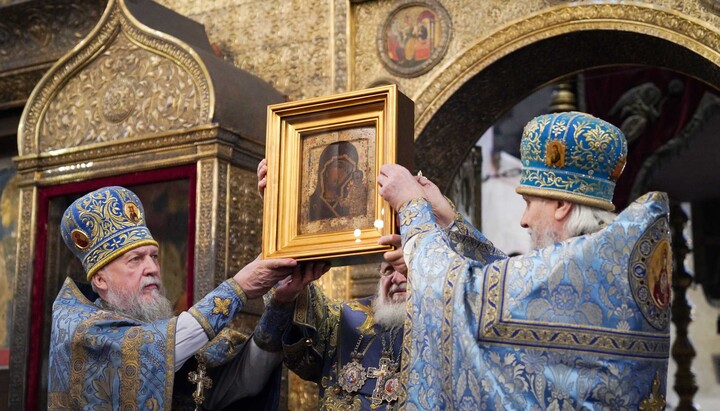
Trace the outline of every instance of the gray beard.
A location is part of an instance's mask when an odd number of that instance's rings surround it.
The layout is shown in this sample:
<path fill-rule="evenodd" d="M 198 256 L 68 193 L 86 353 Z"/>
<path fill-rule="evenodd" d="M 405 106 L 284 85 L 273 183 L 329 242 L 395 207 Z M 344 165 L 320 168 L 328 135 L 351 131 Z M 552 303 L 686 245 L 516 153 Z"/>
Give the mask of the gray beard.
<path fill-rule="evenodd" d="M 540 229 L 534 231 L 529 229 L 529 233 L 531 238 L 531 249 L 535 250 L 547 247 L 559 241 L 560 241 L 560 236 L 555 232 L 544 227 Z"/>
<path fill-rule="evenodd" d="M 406 313 L 406 306 L 405 302 L 397 303 L 388 303 L 378 296 L 372 301 L 372 305 L 375 323 L 380 325 L 387 329 L 403 327 Z"/>
<path fill-rule="evenodd" d="M 104 302 L 108 309 L 117 312 L 145 323 L 149 323 L 170 318 L 174 315 L 172 305 L 159 289 L 151 292 L 152 300 L 140 302 L 139 298 L 140 292 L 125 292 L 113 289 L 108 289 L 107 298 Z"/>

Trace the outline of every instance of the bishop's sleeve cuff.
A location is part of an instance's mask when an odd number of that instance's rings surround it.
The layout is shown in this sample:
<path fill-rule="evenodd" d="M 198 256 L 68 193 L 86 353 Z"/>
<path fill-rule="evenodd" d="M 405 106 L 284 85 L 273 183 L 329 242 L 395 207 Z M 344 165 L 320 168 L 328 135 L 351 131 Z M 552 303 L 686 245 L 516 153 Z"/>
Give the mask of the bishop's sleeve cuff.
<path fill-rule="evenodd" d="M 405 244 L 409 239 L 418 234 L 431 230 L 440 228 L 437 223 L 430 204 L 426 199 L 421 197 L 409 201 L 401 206 L 398 210 L 398 214 L 400 222 L 400 230 L 402 238 L 402 243 Z"/>
<path fill-rule="evenodd" d="M 209 339 L 213 339 L 220 330 L 224 328 L 243 307 L 247 300 L 246 295 L 235 281 L 231 278 L 221 284 L 193 306 L 188 311 L 198 322 L 203 328 Z"/>
<path fill-rule="evenodd" d="M 256 345 L 263 350 L 271 352 L 278 352 L 282 351 L 282 335 L 289 326 L 292 319 L 295 307 L 295 302 L 284 303 L 270 298 L 263 314 L 260 319 L 253 336 Z"/>

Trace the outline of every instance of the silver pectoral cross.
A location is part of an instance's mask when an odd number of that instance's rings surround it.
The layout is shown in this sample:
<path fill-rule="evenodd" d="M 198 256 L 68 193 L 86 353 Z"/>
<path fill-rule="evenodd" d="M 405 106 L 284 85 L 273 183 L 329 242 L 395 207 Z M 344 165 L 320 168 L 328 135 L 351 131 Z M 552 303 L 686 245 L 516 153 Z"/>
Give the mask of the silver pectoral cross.
<path fill-rule="evenodd" d="M 373 367 L 369 367 L 367 373 L 367 378 L 376 378 L 377 380 L 371 399 L 371 406 L 373 409 L 382 405 L 383 400 L 389 401 L 393 400 L 388 397 L 386 384 L 391 380 L 397 378 L 396 373 L 398 369 L 398 364 L 393 362 L 390 358 L 383 356 L 380 360 L 378 368 Z M 397 399 L 396 395 L 393 399 Z"/>
<path fill-rule="evenodd" d="M 196 405 L 195 411 L 199 411 L 200 407 L 204 400 L 204 390 L 212 388 L 212 380 L 208 377 L 206 373 L 206 369 L 204 361 L 198 359 L 198 365 L 197 372 L 193 371 L 193 372 L 188 373 L 188 380 L 196 385 L 196 389 L 193 393 L 193 398 Z"/>

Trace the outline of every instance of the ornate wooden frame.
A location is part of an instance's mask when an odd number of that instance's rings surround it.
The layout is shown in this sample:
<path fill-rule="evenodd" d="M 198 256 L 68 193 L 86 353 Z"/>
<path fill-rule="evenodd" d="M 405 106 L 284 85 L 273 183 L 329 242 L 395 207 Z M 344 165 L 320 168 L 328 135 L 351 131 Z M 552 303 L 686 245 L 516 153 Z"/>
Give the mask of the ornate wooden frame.
<path fill-rule="evenodd" d="M 378 246 L 377 241 L 381 236 L 395 232 L 395 218 L 389 204 L 377 193 L 375 180 L 381 164 L 398 162 L 407 166 L 412 161 L 413 149 L 413 103 L 393 85 L 376 88 L 269 106 L 267 131 L 268 182 L 265 194 L 263 233 L 263 254 L 265 258 L 293 257 L 300 260 L 329 259 L 343 264 L 353 262 L 353 258 L 389 250 L 391 246 Z M 322 163 L 319 164 L 328 149 L 335 149 L 338 142 L 346 144 L 354 154 L 353 171 L 362 174 L 361 194 L 367 197 L 365 212 L 356 215 L 331 212 L 333 216 L 319 217 L 313 222 L 312 212 L 302 207 L 318 199 Z M 364 156 L 366 167 L 360 167 Z M 369 141 L 365 147 L 360 143 Z M 363 154 L 363 146 L 368 153 Z M 305 230 L 306 224 L 312 228 Z"/>

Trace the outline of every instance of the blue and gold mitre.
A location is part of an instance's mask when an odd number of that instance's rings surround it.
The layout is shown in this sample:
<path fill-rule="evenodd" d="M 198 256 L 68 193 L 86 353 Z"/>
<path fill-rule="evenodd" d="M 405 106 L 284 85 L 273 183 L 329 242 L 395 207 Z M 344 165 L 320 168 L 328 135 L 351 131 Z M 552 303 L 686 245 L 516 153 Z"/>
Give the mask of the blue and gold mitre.
<path fill-rule="evenodd" d="M 130 190 L 117 186 L 102 188 L 87 194 L 73 202 L 65 211 L 61 223 L 61 232 L 64 242 L 81 262 L 87 274 L 88 281 L 102 267 L 131 249 L 146 245 L 157 245 L 145 223 L 144 209 L 138 197 Z"/>
<path fill-rule="evenodd" d="M 517 193 L 568 201 L 612 211 L 614 207 L 612 200 L 616 182 L 623 170 L 627 156 L 627 142 L 621 130 L 609 123 L 585 113 L 575 112 L 565 112 L 539 116 L 531 120 L 524 129 L 520 148 L 522 167 L 521 184 L 516 188 Z"/>

